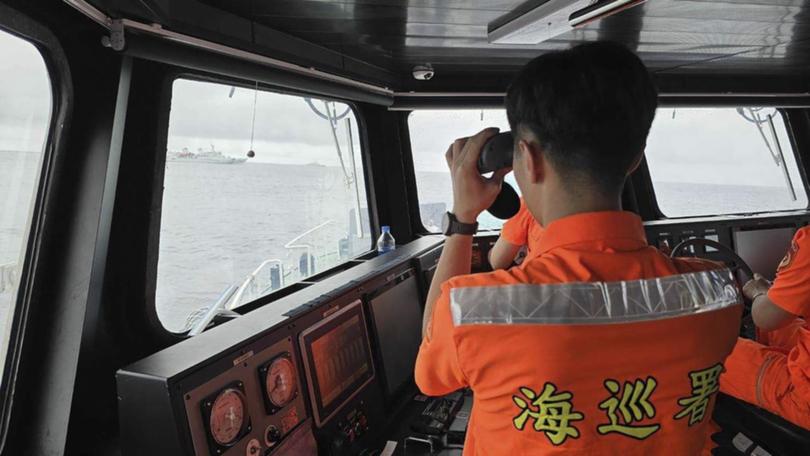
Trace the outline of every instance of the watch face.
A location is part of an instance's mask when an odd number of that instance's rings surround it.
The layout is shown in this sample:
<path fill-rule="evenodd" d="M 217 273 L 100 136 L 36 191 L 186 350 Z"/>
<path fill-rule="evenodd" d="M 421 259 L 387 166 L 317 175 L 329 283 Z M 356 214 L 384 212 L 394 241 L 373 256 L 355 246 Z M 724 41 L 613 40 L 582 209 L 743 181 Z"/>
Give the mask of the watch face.
<path fill-rule="evenodd" d="M 447 234 L 450 226 L 450 218 L 449 213 L 446 212 L 443 217 L 442 221 L 442 225 L 441 229 L 443 234 Z"/>

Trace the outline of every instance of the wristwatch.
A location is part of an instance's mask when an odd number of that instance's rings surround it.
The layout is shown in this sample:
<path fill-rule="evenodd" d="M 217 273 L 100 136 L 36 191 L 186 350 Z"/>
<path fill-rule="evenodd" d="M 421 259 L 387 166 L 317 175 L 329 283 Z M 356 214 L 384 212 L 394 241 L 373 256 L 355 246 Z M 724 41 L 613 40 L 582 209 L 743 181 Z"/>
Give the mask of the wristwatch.
<path fill-rule="evenodd" d="M 460 222 L 452 212 L 446 212 L 443 218 L 442 227 L 442 233 L 448 236 L 454 234 L 473 235 L 477 232 L 478 226 L 477 222 L 472 224 Z"/>

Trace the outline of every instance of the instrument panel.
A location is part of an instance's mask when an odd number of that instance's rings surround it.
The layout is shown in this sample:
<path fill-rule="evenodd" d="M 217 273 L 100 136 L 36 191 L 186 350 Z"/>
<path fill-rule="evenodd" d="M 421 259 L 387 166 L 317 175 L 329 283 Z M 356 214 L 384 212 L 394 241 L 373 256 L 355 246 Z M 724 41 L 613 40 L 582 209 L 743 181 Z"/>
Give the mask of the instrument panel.
<path fill-rule="evenodd" d="M 242 437 L 251 430 L 250 419 L 247 413 L 247 406 L 242 382 L 236 382 L 202 401 L 201 407 L 207 426 L 206 430 L 209 438 L 209 445 L 217 454 L 221 454 L 228 448 L 232 446 Z"/>
<path fill-rule="evenodd" d="M 249 351 L 231 360 L 233 367 L 218 376 L 190 390 L 183 396 L 195 454 L 215 456 L 234 455 L 268 455 L 308 416 L 301 392 L 301 380 L 298 376 L 297 362 L 292 338 L 287 337 L 258 352 Z"/>
<path fill-rule="evenodd" d="M 298 381 L 295 366 L 290 352 L 285 352 L 276 357 L 271 361 L 260 368 L 259 373 L 260 381 L 263 386 L 263 400 L 268 414 L 273 415 L 280 411 L 298 395 Z"/>
<path fill-rule="evenodd" d="M 299 337 L 304 361 L 304 367 L 307 374 L 310 396 L 314 412 L 316 425 L 320 428 L 375 378 L 375 373 L 362 301 L 359 299 L 344 306 L 319 322 L 303 331 Z"/>
<path fill-rule="evenodd" d="M 117 371 L 122 448 L 126 456 L 165 454 L 208 456 L 314 456 L 321 453 L 336 456 L 356 455 L 368 448 L 383 448 L 385 431 L 395 423 L 395 414 L 409 397 L 408 380 L 396 366 L 388 365 L 386 356 L 375 349 L 380 323 L 368 319 L 372 308 L 414 306 L 407 315 L 421 316 L 421 298 L 414 280 L 404 280 L 416 274 L 411 265 L 414 258 L 431 250 L 438 257 L 439 237 L 419 239 L 387 255 L 377 257 L 282 299 L 279 306 L 288 310 L 280 315 L 277 305 L 261 307 L 244 316 L 165 349 Z M 386 333 L 403 329 L 398 325 L 381 329 Z M 382 381 L 389 377 L 397 387 L 385 387 Z M 406 287 L 408 292 L 391 290 Z"/>

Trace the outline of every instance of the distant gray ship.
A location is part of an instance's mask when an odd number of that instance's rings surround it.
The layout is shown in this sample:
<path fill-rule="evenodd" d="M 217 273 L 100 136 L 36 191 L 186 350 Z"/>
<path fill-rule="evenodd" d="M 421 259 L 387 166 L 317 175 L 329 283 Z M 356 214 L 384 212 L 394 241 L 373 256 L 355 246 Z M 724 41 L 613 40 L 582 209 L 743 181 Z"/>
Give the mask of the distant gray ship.
<path fill-rule="evenodd" d="M 181 152 L 169 152 L 167 156 L 167 162 L 188 162 L 201 163 L 224 164 L 240 164 L 245 162 L 248 158 L 237 158 L 224 155 L 220 152 L 215 150 L 214 146 L 212 145 L 209 151 L 198 149 L 197 153 L 190 152 L 187 148 L 183 148 Z"/>

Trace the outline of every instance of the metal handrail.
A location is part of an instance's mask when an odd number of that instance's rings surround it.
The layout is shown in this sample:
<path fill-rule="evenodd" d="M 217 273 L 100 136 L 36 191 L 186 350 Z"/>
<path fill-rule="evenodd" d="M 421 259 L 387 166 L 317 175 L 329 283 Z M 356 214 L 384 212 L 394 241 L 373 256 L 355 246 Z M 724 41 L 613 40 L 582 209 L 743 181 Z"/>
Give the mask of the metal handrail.
<path fill-rule="evenodd" d="M 304 249 L 307 256 L 308 271 L 314 271 L 314 262 L 310 250 L 313 247 L 309 244 L 298 244 L 296 243 L 306 236 L 330 224 L 335 223 L 331 219 L 303 233 L 287 243 L 283 246 L 287 249 Z"/>
<path fill-rule="evenodd" d="M 279 267 L 281 286 L 285 286 L 285 273 L 283 260 L 274 258 L 265 260 L 246 277 L 238 288 L 230 295 L 224 304 L 226 309 L 231 310 L 239 306 L 243 297 L 250 286 L 265 267 L 271 265 Z M 311 253 L 312 245 L 305 243 L 298 244 L 301 239 L 335 222 L 331 219 L 306 231 L 285 244 L 284 248 L 291 250 L 296 249 L 303 249 L 307 256 L 307 260 L 309 267 L 309 271 L 314 271 L 314 265 Z"/>
<path fill-rule="evenodd" d="M 219 314 L 223 313 L 223 308 L 237 290 L 236 285 L 230 285 L 220 296 L 216 303 L 208 309 L 202 318 L 194 324 L 188 332 L 188 336 L 195 336 L 203 332 L 211 321 Z M 225 311 L 230 313 L 230 310 Z"/>
<path fill-rule="evenodd" d="M 310 229 L 290 241 L 283 246 L 288 249 L 307 247 L 311 247 L 305 244 L 299 245 L 294 244 L 304 237 L 330 224 L 334 223 L 334 220 L 331 219 L 315 227 Z"/>
<path fill-rule="evenodd" d="M 242 297 L 247 289 L 253 282 L 264 267 L 269 264 L 278 265 L 280 269 L 280 276 L 282 288 L 284 285 L 284 266 L 282 260 L 276 259 L 269 259 L 264 261 L 249 275 L 246 278 L 240 286 L 232 299 L 228 303 L 227 308 L 232 309 L 237 306 L 238 306 L 241 301 Z"/>

